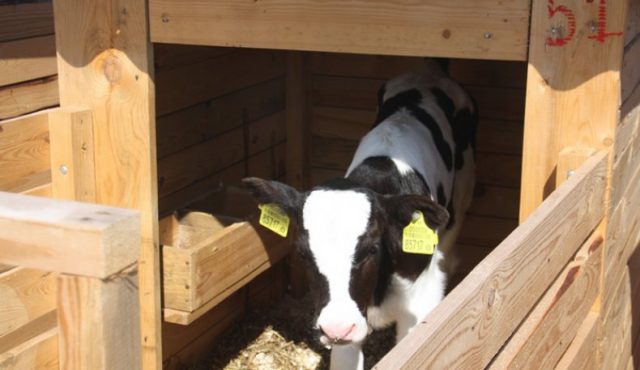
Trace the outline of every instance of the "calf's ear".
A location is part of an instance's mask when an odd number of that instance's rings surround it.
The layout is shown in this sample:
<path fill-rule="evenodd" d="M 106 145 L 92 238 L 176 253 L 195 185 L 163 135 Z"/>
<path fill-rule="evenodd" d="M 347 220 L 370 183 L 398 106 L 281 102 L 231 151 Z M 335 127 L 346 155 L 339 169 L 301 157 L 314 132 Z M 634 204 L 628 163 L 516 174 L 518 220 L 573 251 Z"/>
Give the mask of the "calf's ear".
<path fill-rule="evenodd" d="M 411 222 L 415 211 L 421 211 L 428 226 L 433 229 L 437 229 L 446 225 L 449 219 L 449 214 L 447 210 L 426 196 L 414 195 L 396 195 L 392 196 L 384 196 L 382 202 L 389 218 L 397 222 L 404 227 Z"/>
<path fill-rule="evenodd" d="M 290 186 L 277 181 L 263 179 L 255 177 L 249 177 L 242 179 L 242 182 L 259 204 L 274 203 L 290 216 L 296 216 L 299 209 L 301 208 L 303 200 L 303 195 L 294 188 Z"/>

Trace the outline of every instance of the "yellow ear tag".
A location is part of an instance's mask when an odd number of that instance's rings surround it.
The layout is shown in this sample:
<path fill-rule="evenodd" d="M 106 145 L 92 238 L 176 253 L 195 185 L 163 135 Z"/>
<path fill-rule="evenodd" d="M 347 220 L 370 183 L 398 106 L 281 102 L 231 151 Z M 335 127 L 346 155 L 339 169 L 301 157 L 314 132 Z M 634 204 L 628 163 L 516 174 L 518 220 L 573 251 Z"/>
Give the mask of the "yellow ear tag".
<path fill-rule="evenodd" d="M 437 233 L 426 225 L 422 212 L 417 211 L 414 214 L 414 218 L 409 225 L 406 226 L 403 230 L 402 249 L 404 253 L 423 254 L 432 255 L 439 240 Z"/>
<path fill-rule="evenodd" d="M 290 220 L 287 214 L 279 208 L 276 204 L 271 203 L 269 204 L 261 204 L 258 206 L 261 211 L 259 220 L 259 224 L 281 236 L 286 237 L 288 233 L 289 226 Z"/>

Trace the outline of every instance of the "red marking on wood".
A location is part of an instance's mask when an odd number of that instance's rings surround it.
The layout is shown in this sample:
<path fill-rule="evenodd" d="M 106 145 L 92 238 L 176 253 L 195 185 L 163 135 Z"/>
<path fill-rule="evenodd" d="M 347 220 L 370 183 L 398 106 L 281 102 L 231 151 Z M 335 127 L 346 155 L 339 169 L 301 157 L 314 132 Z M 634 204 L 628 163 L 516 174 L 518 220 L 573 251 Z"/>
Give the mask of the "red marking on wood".
<path fill-rule="evenodd" d="M 598 12 L 597 33 L 596 35 L 588 36 L 589 39 L 593 39 L 599 42 L 604 43 L 607 37 L 616 36 L 621 36 L 624 32 L 606 32 L 606 22 L 607 18 L 606 11 L 606 0 L 600 0 Z"/>
<path fill-rule="evenodd" d="M 567 36 L 558 38 L 550 37 L 552 36 L 547 37 L 547 44 L 550 46 L 562 46 L 568 43 L 573 37 L 575 33 L 576 29 L 576 19 L 574 13 L 570 9 L 563 5 L 555 7 L 554 0 L 548 0 L 548 14 L 549 18 L 553 18 L 555 14 L 559 12 L 563 14 L 567 19 L 568 29 L 569 31 Z"/>

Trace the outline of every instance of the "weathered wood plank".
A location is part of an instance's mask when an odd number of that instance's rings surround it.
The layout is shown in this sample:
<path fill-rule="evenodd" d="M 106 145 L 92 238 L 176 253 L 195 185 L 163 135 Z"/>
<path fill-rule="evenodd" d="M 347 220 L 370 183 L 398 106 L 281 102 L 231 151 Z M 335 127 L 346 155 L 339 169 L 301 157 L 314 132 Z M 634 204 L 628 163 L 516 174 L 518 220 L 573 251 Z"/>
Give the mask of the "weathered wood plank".
<path fill-rule="evenodd" d="M 389 79 L 399 74 L 421 67 L 424 63 L 421 57 L 412 57 L 400 58 L 391 56 L 347 54 L 343 53 L 310 53 L 310 69 L 312 73 L 329 76 L 356 77 L 360 78 Z M 451 59 L 448 67 L 451 78 L 464 85 L 472 85 L 502 87 L 524 88 L 526 80 L 526 64 L 521 62 L 514 62 L 456 59 Z"/>
<path fill-rule="evenodd" d="M 245 290 L 240 290 L 223 301 L 190 325 L 182 325 L 165 322 L 163 325 L 163 337 L 167 339 L 163 353 L 164 363 L 190 365 L 196 362 L 191 358 L 185 358 L 183 351 L 199 338 L 204 335 L 219 334 L 221 330 L 217 327 L 229 316 L 236 317 L 243 313 L 245 305 Z"/>
<path fill-rule="evenodd" d="M 48 2 L 42 3 L 28 4 L 4 5 L 0 6 L 0 42 L 44 35 L 50 35 L 54 33 L 52 4 Z"/>
<path fill-rule="evenodd" d="M 598 370 L 598 339 L 597 335 L 598 323 L 600 319 L 598 313 L 594 312 L 590 312 L 580 326 L 576 334 L 575 338 L 571 343 L 556 366 L 555 370 Z"/>
<path fill-rule="evenodd" d="M 48 125 L 48 117 L 46 113 L 38 113 L 0 123 L 0 191 L 19 192 L 50 182 L 49 138 Z"/>
<path fill-rule="evenodd" d="M 57 69 L 55 49 L 55 39 L 53 35 L 44 36 L 0 43 L 0 54 L 2 57 L 0 60 L 0 86 L 8 85 L 45 77 L 57 74 Z"/>
<path fill-rule="evenodd" d="M 271 80 L 285 74 L 285 61 L 283 53 L 274 51 L 256 50 L 235 50 L 237 51 L 198 63 L 159 71 L 156 77 L 157 93 L 157 114 L 162 115 L 242 89 L 258 83 Z M 198 78 L 185 78 L 185 75 L 198 76 Z"/>
<path fill-rule="evenodd" d="M 136 261 L 137 252 L 130 249 L 139 242 L 139 217 L 136 211 L 76 202 L 66 202 L 38 197 L 0 192 L 0 262 L 34 268 L 105 278 Z M 56 258 L 50 259 L 53 254 Z"/>
<path fill-rule="evenodd" d="M 285 83 L 283 78 L 277 78 L 242 90 L 233 92 L 218 98 L 166 115 L 158 117 L 157 129 L 158 135 L 158 158 L 162 159 L 168 155 L 173 154 L 190 146 L 198 144 L 230 130 L 284 110 L 285 106 Z"/>
<path fill-rule="evenodd" d="M 489 369 L 552 369 L 560 359 L 578 331 L 580 325 L 589 312 L 599 292 L 600 279 L 602 260 L 602 246 L 604 239 L 601 232 L 596 231 L 583 245 L 577 253 L 573 261 L 569 263 L 504 346 L 492 361 Z"/>
<path fill-rule="evenodd" d="M 4 353 L 0 354 L 0 370 L 29 369 L 56 370 L 59 369 L 58 352 L 58 328 L 53 328 Z"/>
<path fill-rule="evenodd" d="M 454 4 L 428 1 L 408 3 L 390 3 L 383 1 L 357 1 L 347 4 L 337 1 L 285 1 L 274 3 L 240 3 L 233 1 L 223 1 L 203 3 L 194 1 L 151 0 L 150 4 L 152 41 L 156 42 L 303 50 L 422 56 L 426 55 L 489 59 L 525 60 L 528 28 L 529 2 L 516 0 L 501 3 L 492 0 L 458 2 Z"/>
<path fill-rule="evenodd" d="M 375 369 L 422 368 L 427 366 L 435 368 L 483 368 L 488 364 L 577 249 L 581 243 L 603 217 L 605 180 L 607 153 L 600 153 L 590 159 L 566 182 L 558 188 L 532 216 L 507 238 L 486 258 L 406 337 L 376 365 Z"/>
<path fill-rule="evenodd" d="M 44 271 L 19 267 L 0 274 L 0 294 L 3 298 L 0 304 L 0 337 L 1 337 L 25 324 L 54 310 L 55 308 L 55 297 L 54 278 L 53 273 Z"/>
<path fill-rule="evenodd" d="M 56 76 L 53 76 L 0 88 L 0 120 L 19 116 L 37 111 L 42 109 L 56 106 L 59 104 L 58 87 L 58 81 Z"/>

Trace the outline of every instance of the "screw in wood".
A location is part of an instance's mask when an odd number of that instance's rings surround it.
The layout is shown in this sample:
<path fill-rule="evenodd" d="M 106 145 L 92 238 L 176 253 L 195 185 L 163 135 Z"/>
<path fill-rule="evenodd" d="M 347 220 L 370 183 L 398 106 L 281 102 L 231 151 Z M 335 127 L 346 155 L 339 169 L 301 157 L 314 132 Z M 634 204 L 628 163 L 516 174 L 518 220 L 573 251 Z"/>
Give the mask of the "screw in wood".
<path fill-rule="evenodd" d="M 62 175 L 66 175 L 68 172 L 68 167 L 65 165 L 61 165 L 59 168 L 59 170 Z"/>
<path fill-rule="evenodd" d="M 484 38 L 487 39 L 491 39 L 493 35 L 492 34 L 491 32 L 485 32 L 484 34 Z"/>

